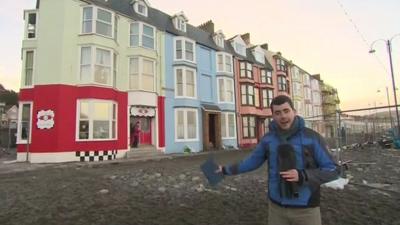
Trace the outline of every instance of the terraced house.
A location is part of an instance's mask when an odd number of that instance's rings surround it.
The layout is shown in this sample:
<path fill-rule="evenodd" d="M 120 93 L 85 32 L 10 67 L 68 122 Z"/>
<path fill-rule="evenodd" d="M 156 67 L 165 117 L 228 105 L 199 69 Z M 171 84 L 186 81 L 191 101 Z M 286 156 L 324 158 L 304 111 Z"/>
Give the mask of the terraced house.
<path fill-rule="evenodd" d="M 189 17 L 182 12 L 170 15 L 152 7 L 147 0 L 37 0 L 36 8 L 24 11 L 25 29 L 22 47 L 22 69 L 17 138 L 17 160 L 35 162 L 94 161 L 111 160 L 140 152 L 155 152 L 161 154 L 229 149 L 255 146 L 268 129 L 272 115 L 269 106 L 273 97 L 279 94 L 291 95 L 291 70 L 292 62 L 286 59 L 279 53 L 270 51 L 267 44 L 255 45 L 250 42 L 250 34 L 237 35 L 227 41 L 222 30 L 215 30 L 212 20 L 198 26 L 189 25 Z M 293 79 L 296 87 L 295 104 L 304 111 L 304 117 L 321 108 L 321 90 L 310 75 L 300 70 Z M 140 124 L 139 148 L 131 148 L 134 126 L 139 120 Z M 299 87 L 303 88 L 303 96 L 297 94 Z"/>
<path fill-rule="evenodd" d="M 171 24 L 166 32 L 165 45 L 165 80 L 166 106 L 165 111 L 166 121 L 165 128 L 171 132 L 166 132 L 166 152 L 182 152 L 188 149 L 193 152 L 205 150 L 219 149 L 225 147 L 237 147 L 235 116 L 235 104 L 233 84 L 233 63 L 232 58 L 221 31 L 214 33 L 214 24 L 210 21 L 198 27 L 190 26 L 188 19 L 181 11 L 170 18 L 165 15 L 164 20 Z"/>
<path fill-rule="evenodd" d="M 164 98 L 161 94 L 160 76 L 162 76 L 163 34 L 150 18 L 152 13 L 147 1 L 106 1 L 38 0 L 36 9 L 25 11 L 25 35 L 22 48 L 23 65 L 20 98 L 20 118 L 18 130 L 18 161 L 27 160 L 34 162 L 47 162 L 108 160 L 124 156 L 129 149 L 129 125 L 137 120 L 142 121 L 141 143 L 150 145 L 162 150 L 164 146 L 164 129 L 158 126 L 163 120 L 163 104 Z"/>
<path fill-rule="evenodd" d="M 186 148 L 196 151 L 225 147 L 236 147 L 235 98 L 234 100 L 232 56 L 225 47 L 223 33 L 211 33 L 190 25 L 186 16 L 181 12 L 171 16 L 151 7 L 147 0 L 93 0 L 85 1 L 63 0 L 58 1 L 38 0 L 36 10 L 25 10 L 25 34 L 22 50 L 23 66 L 20 97 L 20 118 L 18 130 L 18 161 L 38 162 L 86 161 L 109 160 L 125 156 L 131 149 L 131 132 L 134 124 L 139 120 L 141 125 L 140 140 L 140 148 L 153 149 L 166 153 L 181 152 Z"/>
<path fill-rule="evenodd" d="M 236 110 L 238 114 L 237 118 L 238 130 L 238 138 L 240 147 L 247 147 L 254 146 L 266 132 L 271 116 L 271 112 L 269 108 L 270 103 L 274 95 L 274 84 L 272 76 L 272 67 L 266 58 L 265 51 L 268 45 L 252 45 L 250 42 L 250 34 L 238 35 L 228 40 L 234 50 L 234 66 L 236 85 Z"/>

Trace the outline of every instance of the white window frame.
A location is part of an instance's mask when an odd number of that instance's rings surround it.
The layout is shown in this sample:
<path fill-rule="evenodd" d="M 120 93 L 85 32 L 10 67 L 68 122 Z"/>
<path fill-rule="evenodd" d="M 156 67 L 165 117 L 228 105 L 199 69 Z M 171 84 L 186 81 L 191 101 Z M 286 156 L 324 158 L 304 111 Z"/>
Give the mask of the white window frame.
<path fill-rule="evenodd" d="M 222 136 L 222 139 L 225 140 L 232 139 L 236 139 L 236 117 L 235 113 L 231 112 L 222 112 L 220 116 L 225 118 L 225 124 L 222 124 L 221 122 L 221 129 L 225 129 L 225 132 L 226 136 Z M 229 115 L 232 115 L 233 117 L 233 125 L 234 129 L 233 136 L 230 136 L 229 133 Z"/>
<path fill-rule="evenodd" d="M 28 40 L 33 40 L 37 39 L 38 33 L 38 29 L 39 15 L 38 10 L 25 10 L 24 13 L 25 20 L 25 24 L 24 28 L 25 30 L 24 34 L 24 38 Z M 29 15 L 31 14 L 35 14 L 36 16 L 36 22 L 34 32 L 35 30 L 35 36 L 34 38 L 30 38 L 28 37 L 28 33 Z"/>
<path fill-rule="evenodd" d="M 224 52 L 217 52 L 216 59 L 216 71 L 219 72 L 231 74 L 233 74 L 233 62 L 232 55 Z M 222 65 L 223 69 L 221 70 L 220 71 L 219 64 L 220 64 L 219 60 L 219 56 L 223 57 L 222 58 Z M 229 67 L 229 70 L 226 69 Z M 229 58 L 228 60 L 226 59 Z"/>
<path fill-rule="evenodd" d="M 183 32 L 187 32 L 186 31 L 187 24 L 185 19 L 181 16 L 177 16 L 175 19 L 175 28 Z"/>
<path fill-rule="evenodd" d="M 35 72 L 36 64 L 36 49 L 24 49 L 23 52 L 23 79 L 22 88 L 32 88 L 34 85 Z M 26 72 L 27 54 L 27 52 L 29 52 L 32 51 L 33 53 L 33 57 L 32 72 L 32 76 L 31 81 L 32 79 L 32 84 L 30 85 L 26 85 L 26 80 L 27 76 Z"/>
<path fill-rule="evenodd" d="M 128 78 L 129 82 L 128 86 L 128 90 L 139 90 L 144 91 L 155 92 L 156 88 L 156 61 L 153 59 L 145 57 L 139 56 L 132 56 L 128 58 Z M 143 88 L 142 78 L 143 74 L 143 60 L 153 61 L 153 70 L 154 72 L 153 77 L 153 90 L 147 90 Z M 136 59 L 134 58 L 138 59 L 138 81 L 139 85 L 138 89 L 134 89 L 130 87 L 131 77 L 130 79 L 131 74 L 130 73 L 131 59 Z"/>
<path fill-rule="evenodd" d="M 175 114 L 174 119 L 175 117 L 175 123 L 174 121 L 175 127 L 175 132 L 174 130 L 175 136 L 175 142 L 185 142 L 198 141 L 199 139 L 199 121 L 198 110 L 194 108 L 175 108 L 174 112 Z M 196 127 L 196 137 L 194 138 L 188 138 L 188 126 L 187 113 L 189 112 L 193 112 L 195 113 Z M 183 121 L 184 129 L 184 138 L 182 139 L 178 139 L 178 123 L 177 125 L 178 119 L 178 111 L 183 111 L 183 115 L 184 117 Z"/>
<path fill-rule="evenodd" d="M 174 67 L 174 80 L 175 98 L 180 98 L 197 99 L 197 77 L 196 70 L 189 67 L 181 66 L 177 67 Z M 194 76 L 194 96 L 188 96 L 187 94 L 186 85 L 187 87 L 186 76 L 186 71 L 192 71 Z M 177 80 L 177 70 L 178 70 L 181 69 L 182 71 L 182 75 L 183 91 L 183 95 L 181 96 L 178 95 Z"/>
<path fill-rule="evenodd" d="M 117 102 L 112 100 L 90 99 L 79 99 L 75 102 L 77 102 L 76 109 L 76 120 L 75 141 L 78 142 L 104 141 L 117 140 L 118 138 L 118 104 Z M 109 116 L 108 120 L 109 124 L 109 138 L 105 139 L 97 138 L 93 138 L 93 124 L 94 118 L 93 120 L 94 104 L 96 103 L 106 103 L 111 104 L 111 107 L 109 107 Z M 80 119 L 80 103 L 82 102 L 87 102 L 89 105 L 89 116 L 88 114 L 89 120 L 89 132 L 88 130 L 89 135 L 88 139 L 80 139 L 79 137 L 80 123 L 79 125 Z M 112 123 L 115 122 L 115 138 L 112 138 Z M 113 117 L 113 105 L 115 105 L 115 119 L 111 118 Z"/>
<path fill-rule="evenodd" d="M 223 36 L 224 35 L 218 34 L 217 33 L 214 37 L 214 41 L 217 45 L 218 46 L 222 48 L 224 48 L 224 40 L 225 40 Z"/>
<path fill-rule="evenodd" d="M 143 48 L 155 50 L 156 48 L 156 29 L 154 26 L 141 22 L 140 22 L 134 21 L 136 22 L 131 22 L 129 28 L 129 45 L 131 48 L 134 47 L 143 47 Z M 143 45 L 143 36 L 149 37 L 150 39 L 150 36 L 144 34 L 143 29 L 144 31 L 144 26 L 147 26 L 152 28 L 153 30 L 153 48 L 148 47 Z M 138 24 L 139 26 L 138 39 L 138 45 L 132 45 L 131 41 L 132 31 L 131 33 L 132 25 L 134 24 Z"/>
<path fill-rule="evenodd" d="M 181 37 L 175 37 L 174 40 L 174 60 L 177 61 L 185 61 L 193 63 L 196 63 L 196 42 L 187 38 Z M 186 56 L 186 42 L 188 42 L 192 43 L 193 47 L 193 61 L 187 59 Z M 180 59 L 177 58 L 176 50 L 176 42 L 180 40 L 181 41 L 182 53 L 182 58 Z"/>
<path fill-rule="evenodd" d="M 87 5 L 82 7 L 81 6 L 81 11 L 80 28 L 80 32 L 82 35 L 89 34 L 94 34 L 105 37 L 114 39 L 114 35 L 115 23 L 114 24 L 115 17 L 115 13 L 112 11 L 105 9 L 101 7 L 91 5 Z M 98 33 L 97 30 L 96 22 L 98 21 L 98 11 L 99 9 L 107 12 L 111 14 L 111 22 L 109 23 L 107 21 L 99 20 L 101 22 L 109 24 L 111 26 L 111 36 L 109 36 L 102 34 Z M 91 32 L 84 32 L 83 29 L 83 23 L 84 17 L 83 12 L 85 8 L 92 8 L 92 16 L 91 20 L 92 26 Z"/>
<path fill-rule="evenodd" d="M 82 63 L 81 65 L 82 59 L 81 61 L 82 53 L 82 48 L 89 47 L 91 51 L 90 70 L 90 79 L 89 84 L 93 84 L 112 87 L 115 81 L 113 80 L 114 78 L 113 74 L 114 68 L 114 53 L 113 49 L 101 47 L 99 47 L 95 45 L 81 45 L 79 49 L 79 58 L 78 66 L 79 64 L 78 76 L 78 80 L 80 84 L 88 84 L 81 81 L 81 73 Z M 95 82 L 95 75 L 96 55 L 97 49 L 99 49 L 107 51 L 110 53 L 110 70 L 109 83 L 105 84 L 97 82 Z"/>
<path fill-rule="evenodd" d="M 217 85 L 218 99 L 218 103 L 225 103 L 234 104 L 235 100 L 234 86 L 234 82 L 233 78 L 223 77 L 218 77 L 217 80 Z M 230 89 L 232 92 L 232 101 L 229 101 L 227 100 L 229 95 L 228 94 L 227 84 L 228 82 L 226 81 L 231 81 L 231 85 Z M 223 98 L 223 100 L 221 100 L 221 91 L 220 82 L 222 79 L 224 87 L 223 94 L 225 96 L 222 96 Z"/>
<path fill-rule="evenodd" d="M 138 14 L 143 16 L 148 17 L 148 7 L 144 1 L 136 1 L 134 5 L 134 9 L 137 14 L 138 12 Z M 143 6 L 145 11 L 146 12 L 140 12 L 139 9 L 139 5 Z"/>
<path fill-rule="evenodd" d="M 32 123 L 33 117 L 32 113 L 33 111 L 33 102 L 27 101 L 21 101 L 22 102 L 19 102 L 18 114 L 18 118 L 17 137 L 17 144 L 24 144 L 31 143 L 32 138 L 32 127 L 33 121 Z M 28 138 L 29 140 L 21 138 L 22 130 L 22 113 L 23 105 L 30 105 L 30 114 L 29 127 Z"/>

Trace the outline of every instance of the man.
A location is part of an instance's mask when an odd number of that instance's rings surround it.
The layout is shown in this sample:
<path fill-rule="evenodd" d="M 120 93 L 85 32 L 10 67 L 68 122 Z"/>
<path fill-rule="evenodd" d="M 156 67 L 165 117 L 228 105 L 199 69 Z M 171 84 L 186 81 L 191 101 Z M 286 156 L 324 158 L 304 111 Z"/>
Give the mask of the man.
<path fill-rule="evenodd" d="M 226 175 L 234 175 L 251 171 L 257 169 L 268 159 L 268 190 L 269 204 L 268 221 L 269 225 L 321 225 L 321 220 L 319 204 L 320 198 L 320 185 L 338 178 L 338 173 L 336 165 L 327 151 L 326 145 L 323 139 L 317 132 L 305 127 L 303 118 L 297 115 L 290 98 L 281 94 L 273 99 L 270 106 L 271 107 L 273 120 L 269 126 L 270 132 L 265 135 L 250 155 L 240 163 L 228 166 L 219 166 L 219 171 Z"/>
<path fill-rule="evenodd" d="M 132 144 L 133 148 L 137 148 L 139 143 L 140 133 L 141 132 L 140 125 L 140 121 L 138 120 L 135 124 L 132 131 L 133 131 L 132 134 L 133 140 Z"/>

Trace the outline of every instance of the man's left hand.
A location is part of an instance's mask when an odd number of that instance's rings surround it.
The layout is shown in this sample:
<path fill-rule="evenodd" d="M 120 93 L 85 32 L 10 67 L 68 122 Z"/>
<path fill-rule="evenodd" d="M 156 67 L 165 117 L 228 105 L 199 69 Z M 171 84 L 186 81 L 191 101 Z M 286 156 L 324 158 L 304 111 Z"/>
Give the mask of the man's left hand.
<path fill-rule="evenodd" d="M 287 181 L 292 182 L 297 182 L 299 181 L 299 177 L 298 172 L 296 169 L 292 169 L 290 170 L 285 171 L 279 173 L 282 177 L 283 178 Z"/>

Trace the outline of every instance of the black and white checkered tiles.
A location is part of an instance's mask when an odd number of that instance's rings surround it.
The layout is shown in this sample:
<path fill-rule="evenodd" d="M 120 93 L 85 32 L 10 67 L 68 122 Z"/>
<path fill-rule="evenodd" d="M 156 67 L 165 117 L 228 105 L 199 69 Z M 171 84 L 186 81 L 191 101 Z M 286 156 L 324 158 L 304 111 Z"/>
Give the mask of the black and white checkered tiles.
<path fill-rule="evenodd" d="M 117 151 L 118 150 L 105 150 L 103 151 L 76 151 L 76 157 L 79 157 L 81 162 L 88 161 L 101 161 L 112 160 L 116 159 Z"/>

